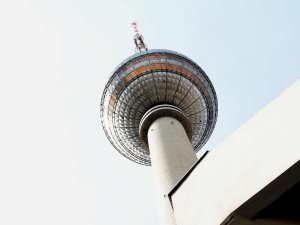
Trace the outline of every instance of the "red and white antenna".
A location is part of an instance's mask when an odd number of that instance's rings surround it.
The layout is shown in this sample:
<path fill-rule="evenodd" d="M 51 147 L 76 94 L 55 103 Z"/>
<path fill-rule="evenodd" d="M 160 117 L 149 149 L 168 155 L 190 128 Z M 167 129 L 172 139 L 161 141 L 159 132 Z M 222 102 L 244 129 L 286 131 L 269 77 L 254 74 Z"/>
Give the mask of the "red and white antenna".
<path fill-rule="evenodd" d="M 143 40 L 143 36 L 141 35 L 140 34 L 138 30 L 137 24 L 134 20 L 131 24 L 131 25 L 133 29 L 135 34 L 134 37 L 134 42 L 136 46 L 136 51 L 144 51 L 142 50 L 147 51 L 148 49 L 146 45 Z"/>

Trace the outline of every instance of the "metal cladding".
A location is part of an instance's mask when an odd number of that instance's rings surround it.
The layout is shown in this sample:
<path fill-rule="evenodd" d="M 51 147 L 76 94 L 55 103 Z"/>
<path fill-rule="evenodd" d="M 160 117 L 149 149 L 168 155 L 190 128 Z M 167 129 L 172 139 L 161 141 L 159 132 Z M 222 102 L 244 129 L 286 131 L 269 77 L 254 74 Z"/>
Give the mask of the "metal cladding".
<path fill-rule="evenodd" d="M 114 147 L 123 155 L 129 159 L 140 164 L 147 165 L 151 165 L 149 151 L 143 145 L 139 136 L 139 125 L 142 118 L 149 109 L 160 104 L 166 104 L 173 105 L 182 110 L 192 125 L 192 132 L 191 143 L 195 152 L 199 151 L 202 146 L 207 142 L 216 124 L 218 110 L 216 93 L 212 84 L 203 70 L 189 58 L 181 54 L 167 50 L 149 50 L 134 54 L 119 65 L 112 74 L 107 83 L 102 96 L 100 108 L 100 114 L 102 125 L 107 136 Z"/>

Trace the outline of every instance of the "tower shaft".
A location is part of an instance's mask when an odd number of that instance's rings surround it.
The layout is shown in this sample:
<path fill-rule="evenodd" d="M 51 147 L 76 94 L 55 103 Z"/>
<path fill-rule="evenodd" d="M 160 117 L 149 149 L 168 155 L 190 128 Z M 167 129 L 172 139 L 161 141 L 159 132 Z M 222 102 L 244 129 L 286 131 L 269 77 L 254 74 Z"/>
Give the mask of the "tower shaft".
<path fill-rule="evenodd" d="M 154 173 L 154 177 L 157 189 L 158 198 L 160 211 L 160 215 L 162 222 L 161 224 L 170 225 L 176 225 L 175 220 L 170 202 L 168 198 L 168 194 L 177 183 L 196 162 L 197 158 L 189 139 L 183 126 L 177 119 L 170 117 L 161 117 L 152 122 L 149 128 L 147 135 L 152 165 Z"/>

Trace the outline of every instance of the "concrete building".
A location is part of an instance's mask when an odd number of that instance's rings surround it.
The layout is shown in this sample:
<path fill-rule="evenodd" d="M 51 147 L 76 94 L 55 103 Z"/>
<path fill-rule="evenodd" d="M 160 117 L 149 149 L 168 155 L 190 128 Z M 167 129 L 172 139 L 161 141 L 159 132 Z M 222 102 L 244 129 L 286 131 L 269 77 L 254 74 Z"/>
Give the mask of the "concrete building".
<path fill-rule="evenodd" d="M 201 159 L 195 165 L 170 192 L 168 196 L 171 204 L 177 225 L 194 225 L 198 224 L 213 225 L 225 224 L 232 225 L 277 225 L 300 224 L 300 144 L 299 140 L 300 130 L 300 79 L 236 131 Z"/>

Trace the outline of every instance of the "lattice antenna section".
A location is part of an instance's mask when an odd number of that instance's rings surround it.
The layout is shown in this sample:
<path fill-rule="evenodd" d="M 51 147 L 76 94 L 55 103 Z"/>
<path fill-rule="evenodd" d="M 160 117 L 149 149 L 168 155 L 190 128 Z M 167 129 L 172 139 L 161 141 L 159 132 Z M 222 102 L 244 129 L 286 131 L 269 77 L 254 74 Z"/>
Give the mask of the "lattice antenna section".
<path fill-rule="evenodd" d="M 134 20 L 131 24 L 131 25 L 133 29 L 135 34 L 134 37 L 134 42 L 136 46 L 136 51 L 146 51 L 148 50 L 147 46 L 144 42 L 143 36 L 140 34 L 138 29 L 137 24 Z"/>

